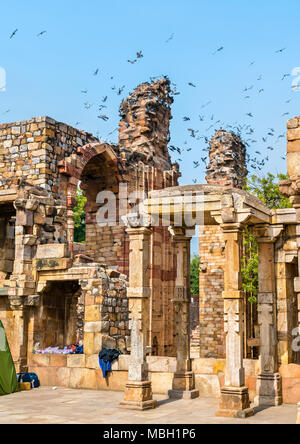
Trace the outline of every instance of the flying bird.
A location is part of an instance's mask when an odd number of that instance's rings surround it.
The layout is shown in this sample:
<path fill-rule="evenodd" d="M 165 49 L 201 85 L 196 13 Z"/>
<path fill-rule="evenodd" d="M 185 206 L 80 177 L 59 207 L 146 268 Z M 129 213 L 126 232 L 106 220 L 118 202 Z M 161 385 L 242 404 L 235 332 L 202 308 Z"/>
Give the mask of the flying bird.
<path fill-rule="evenodd" d="M 92 75 L 97 76 L 99 72 L 99 69 L 97 68 L 94 73 L 94 74 Z"/>
<path fill-rule="evenodd" d="M 137 52 L 137 58 L 140 59 L 144 57 L 144 54 L 143 56 L 142 51 L 138 51 L 140 52 Z"/>
<path fill-rule="evenodd" d="M 196 84 L 195 86 L 192 82 L 189 82 L 188 85 L 192 87 L 196 88 Z"/>
<path fill-rule="evenodd" d="M 213 53 L 213 55 L 217 54 L 217 53 L 222 51 L 223 49 L 224 51 L 224 47 L 223 46 L 219 48 Z"/>
<path fill-rule="evenodd" d="M 172 39 L 173 41 L 173 39 L 175 35 L 173 32 L 170 37 L 167 39 L 165 43 L 169 43 Z"/>
<path fill-rule="evenodd" d="M 18 31 L 18 29 L 15 29 L 11 35 L 10 38 L 11 39 L 15 36 Z"/>
<path fill-rule="evenodd" d="M 276 53 L 283 53 L 286 49 L 287 48 L 284 48 L 277 50 Z"/>
<path fill-rule="evenodd" d="M 104 121 L 110 120 L 108 119 L 110 118 L 105 115 L 99 115 L 98 118 Z"/>
<path fill-rule="evenodd" d="M 47 31 L 45 30 L 43 31 L 41 31 L 38 35 L 37 33 L 37 37 L 39 37 L 47 33 Z"/>

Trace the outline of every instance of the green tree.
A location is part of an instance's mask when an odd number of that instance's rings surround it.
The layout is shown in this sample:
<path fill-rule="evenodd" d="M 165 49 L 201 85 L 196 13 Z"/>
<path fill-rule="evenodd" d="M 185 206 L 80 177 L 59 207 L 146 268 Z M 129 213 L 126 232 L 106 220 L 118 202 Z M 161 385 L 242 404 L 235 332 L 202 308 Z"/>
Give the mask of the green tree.
<path fill-rule="evenodd" d="M 84 243 L 85 241 L 86 226 L 85 219 L 85 205 L 87 200 L 83 195 L 82 191 L 78 187 L 76 198 L 77 203 L 74 209 L 74 221 L 75 225 L 74 230 L 74 240 L 75 242 Z"/>
<path fill-rule="evenodd" d="M 200 257 L 196 255 L 194 255 L 191 261 L 191 294 L 194 295 L 199 295 L 199 273 L 200 261 Z"/>
<path fill-rule="evenodd" d="M 266 177 L 261 178 L 255 175 L 253 175 L 248 179 L 244 189 L 257 197 L 267 206 L 271 209 L 290 208 L 291 206 L 289 199 L 281 195 L 279 188 L 278 181 L 287 180 L 288 176 L 283 174 L 279 174 L 276 176 L 270 173 L 268 173 Z M 248 296 L 249 303 L 257 303 L 258 287 L 258 266 L 259 262 L 258 255 L 258 245 L 255 238 L 247 228 L 244 233 L 243 240 L 242 274 L 243 284 L 243 289 Z"/>
<path fill-rule="evenodd" d="M 279 188 L 278 182 L 283 180 L 287 180 L 288 176 L 283 174 L 279 174 L 276 176 L 270 173 L 268 173 L 266 177 L 261 178 L 255 175 L 253 175 L 248 179 L 244 189 L 250 193 L 256 196 L 267 206 L 271 209 L 291 208 L 292 206 L 288 198 L 281 195 Z"/>
<path fill-rule="evenodd" d="M 258 257 L 258 244 L 253 234 L 252 234 L 247 227 L 244 232 L 243 239 L 243 251 L 241 272 L 242 272 L 243 287 L 243 291 L 247 294 L 249 302 L 253 303 L 257 303 L 258 287 L 258 266 L 259 262 Z"/>

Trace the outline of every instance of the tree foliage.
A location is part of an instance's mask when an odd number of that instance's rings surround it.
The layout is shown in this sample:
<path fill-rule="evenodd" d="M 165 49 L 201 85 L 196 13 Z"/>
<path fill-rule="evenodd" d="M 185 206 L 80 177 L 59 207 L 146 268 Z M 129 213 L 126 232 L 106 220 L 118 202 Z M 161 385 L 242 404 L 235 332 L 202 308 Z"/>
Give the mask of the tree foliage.
<path fill-rule="evenodd" d="M 283 174 L 279 174 L 276 176 L 270 173 L 268 173 L 266 177 L 260 177 L 253 175 L 248 179 L 244 189 L 259 198 L 267 207 L 271 209 L 290 208 L 291 206 L 289 199 L 281 195 L 279 188 L 278 182 L 282 180 L 287 180 L 288 176 Z M 257 303 L 258 287 L 258 266 L 259 262 L 258 255 L 258 245 L 255 238 L 247 228 L 244 233 L 243 240 L 242 273 L 243 285 L 243 289 L 247 294 L 249 302 L 253 303 Z"/>
<path fill-rule="evenodd" d="M 85 219 L 85 205 L 87 200 L 83 195 L 82 190 L 78 189 L 77 191 L 76 200 L 77 203 L 74 209 L 74 221 L 75 225 L 74 230 L 74 240 L 75 242 L 84 243 L 85 241 L 86 226 Z"/>
<path fill-rule="evenodd" d="M 258 244 L 253 234 L 246 228 L 243 235 L 243 245 L 242 266 L 241 268 L 243 284 L 243 290 L 247 295 L 249 302 L 253 303 L 257 303 L 258 287 L 258 265 L 259 261 L 258 256 Z"/>
<path fill-rule="evenodd" d="M 281 195 L 278 184 L 279 181 L 288 179 L 288 176 L 283 174 L 279 174 L 276 176 L 270 173 L 268 173 L 266 177 L 261 178 L 253 174 L 247 181 L 246 185 L 244 189 L 252 194 L 256 196 L 267 206 L 271 209 L 291 208 L 291 204 L 288 198 Z"/>
<path fill-rule="evenodd" d="M 194 295 L 199 295 L 199 273 L 200 261 L 200 257 L 196 255 L 194 255 L 191 261 L 191 294 Z"/>

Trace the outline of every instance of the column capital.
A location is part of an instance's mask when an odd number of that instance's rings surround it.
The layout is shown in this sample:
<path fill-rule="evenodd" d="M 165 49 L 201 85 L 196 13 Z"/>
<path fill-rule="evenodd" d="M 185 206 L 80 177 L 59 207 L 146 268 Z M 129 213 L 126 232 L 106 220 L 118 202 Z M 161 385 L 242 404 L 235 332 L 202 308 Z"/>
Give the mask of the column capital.
<path fill-rule="evenodd" d="M 141 227 L 130 227 L 126 229 L 126 233 L 130 236 L 149 236 L 152 234 L 152 230 L 151 228 Z"/>
<path fill-rule="evenodd" d="M 269 224 L 256 224 L 254 228 L 254 234 L 258 243 L 275 243 L 281 234 L 284 229 L 284 225 L 282 224 L 271 225 Z"/>
<path fill-rule="evenodd" d="M 188 242 L 191 240 L 195 233 L 195 229 L 189 229 L 185 227 L 178 227 L 170 226 L 169 229 L 169 231 L 172 236 L 174 241 L 177 242 Z"/>
<path fill-rule="evenodd" d="M 243 231 L 244 225 L 241 223 L 233 222 L 231 223 L 224 223 L 220 225 L 223 232 L 224 233 L 239 233 Z"/>

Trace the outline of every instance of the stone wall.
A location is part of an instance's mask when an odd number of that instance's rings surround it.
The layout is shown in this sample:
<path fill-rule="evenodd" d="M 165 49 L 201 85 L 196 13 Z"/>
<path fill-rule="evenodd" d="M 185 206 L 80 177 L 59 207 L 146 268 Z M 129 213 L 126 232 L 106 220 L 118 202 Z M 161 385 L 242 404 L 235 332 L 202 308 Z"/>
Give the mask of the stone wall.
<path fill-rule="evenodd" d="M 72 356 L 40 355 L 32 355 L 30 362 L 30 371 L 37 373 L 43 386 L 51 386 L 103 390 L 124 391 L 128 378 L 129 355 L 122 355 L 112 364 L 112 372 L 105 380 L 101 373 L 97 354 L 89 357 L 84 355 Z M 220 389 L 224 383 L 224 377 L 226 361 L 219 359 L 197 359 L 192 359 L 192 367 L 195 377 L 195 387 L 200 393 L 200 398 L 220 398 Z M 166 395 L 172 388 L 173 378 L 176 367 L 176 358 L 158 357 L 147 357 L 147 360 L 153 393 Z M 280 370 L 283 383 L 283 402 L 287 404 L 297 404 L 300 396 L 300 365 L 281 365 Z M 249 388 L 250 400 L 254 401 L 256 394 L 256 380 L 259 373 L 258 361 L 244 360 L 244 365 L 246 377 L 246 384 Z"/>
<path fill-rule="evenodd" d="M 199 303 L 200 314 L 199 317 L 199 323 L 200 327 L 199 332 L 200 354 L 200 358 L 213 357 L 224 357 L 224 352 L 223 348 L 224 342 L 224 303 L 222 295 L 224 288 L 224 273 L 223 269 L 225 262 L 225 245 L 222 232 L 219 226 L 206 226 L 203 232 L 199 232 L 199 252 L 201 264 L 200 266 Z"/>
<path fill-rule="evenodd" d="M 56 121 L 48 117 L 37 117 L 30 120 L 0 125 L 0 189 L 7 189 L 18 183 L 18 179 L 22 178 L 28 181 L 32 184 L 41 186 L 60 198 L 64 196 L 59 195 L 59 185 L 58 162 L 62 159 L 71 154 L 76 152 L 79 147 L 91 142 L 96 142 L 98 139 L 87 133 L 73 128 L 65 124 Z"/>

